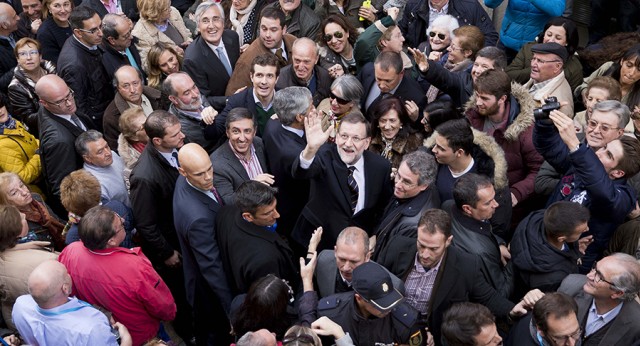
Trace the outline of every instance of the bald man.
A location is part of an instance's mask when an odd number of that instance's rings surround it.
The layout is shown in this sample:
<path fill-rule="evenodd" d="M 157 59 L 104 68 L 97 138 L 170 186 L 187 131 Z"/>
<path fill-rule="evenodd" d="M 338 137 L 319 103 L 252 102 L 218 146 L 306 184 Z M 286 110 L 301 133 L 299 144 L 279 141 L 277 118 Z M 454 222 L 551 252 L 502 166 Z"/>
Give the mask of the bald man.
<path fill-rule="evenodd" d="M 33 270 L 28 279 L 29 295 L 19 296 L 14 306 L 12 317 L 19 332 L 26 344 L 37 345 L 111 345 L 115 346 L 119 345 L 114 332 L 119 333 L 121 340 L 120 345 L 132 345 L 132 339 L 126 327 L 120 323 L 114 323 L 113 328 L 104 314 L 87 303 L 75 298 L 69 298 L 72 288 L 72 280 L 64 265 L 54 260 L 49 260 L 42 263 Z"/>
<path fill-rule="evenodd" d="M 15 41 L 13 34 L 18 28 L 19 17 L 13 7 L 6 3 L 2 2 L 0 5 L 0 91 L 6 94 L 9 85 L 13 76 L 14 69 L 17 64 L 13 49 L 15 45 Z"/>
<path fill-rule="evenodd" d="M 37 125 L 40 142 L 40 153 L 47 190 L 47 203 L 58 216 L 66 216 L 67 212 L 60 202 L 60 184 L 63 178 L 73 171 L 83 168 L 83 158 L 76 153 L 74 144 L 77 137 L 86 130 L 95 129 L 93 122 L 85 115 L 77 113 L 76 105 L 73 92 L 61 78 L 53 74 L 42 77 L 35 86 L 35 91 L 39 98 L 40 107 L 37 118 Z"/>
<path fill-rule="evenodd" d="M 223 268 L 216 237 L 215 221 L 218 211 L 223 203 L 213 184 L 213 170 L 212 163 L 205 149 L 195 143 L 188 143 L 181 148 L 178 155 L 180 176 L 177 181 L 173 197 L 174 224 L 177 232 L 182 252 L 187 299 L 193 308 L 196 334 L 196 340 L 206 340 L 207 345 L 230 344 L 228 316 L 232 297 Z"/>

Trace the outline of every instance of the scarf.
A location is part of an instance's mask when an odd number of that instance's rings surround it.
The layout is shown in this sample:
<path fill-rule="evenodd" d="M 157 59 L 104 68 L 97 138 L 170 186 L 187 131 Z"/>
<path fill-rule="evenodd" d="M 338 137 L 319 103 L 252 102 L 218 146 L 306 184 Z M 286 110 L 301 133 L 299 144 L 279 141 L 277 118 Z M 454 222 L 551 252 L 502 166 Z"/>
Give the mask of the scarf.
<path fill-rule="evenodd" d="M 35 223 L 48 230 L 53 240 L 53 244 L 59 252 L 64 246 L 64 241 L 62 237 L 62 232 L 64 228 L 63 224 L 50 214 L 46 206 L 43 202 L 40 202 L 33 198 L 31 203 L 23 208 L 18 209 L 25 214 L 27 221 Z"/>
<path fill-rule="evenodd" d="M 242 10 L 237 10 L 232 6 L 230 10 L 229 18 L 233 28 L 238 34 L 240 41 L 240 46 L 244 45 L 244 27 L 247 23 L 250 17 L 250 13 L 255 7 L 257 3 L 257 0 L 252 0 L 246 8 Z M 237 18 L 238 14 L 244 15 L 239 21 Z"/>
<path fill-rule="evenodd" d="M 0 123 L 0 133 L 3 133 L 5 129 L 16 129 L 16 120 L 12 118 L 11 114 L 8 114 L 8 118 L 9 117 L 7 121 L 3 123 Z"/>

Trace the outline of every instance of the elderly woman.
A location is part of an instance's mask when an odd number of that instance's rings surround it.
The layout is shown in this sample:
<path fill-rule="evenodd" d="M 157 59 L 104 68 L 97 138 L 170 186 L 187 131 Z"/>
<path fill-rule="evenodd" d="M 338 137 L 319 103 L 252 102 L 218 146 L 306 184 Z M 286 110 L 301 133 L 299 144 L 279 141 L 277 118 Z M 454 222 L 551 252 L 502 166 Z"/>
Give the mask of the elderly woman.
<path fill-rule="evenodd" d="M 51 62 L 41 59 L 41 46 L 39 42 L 30 38 L 23 38 L 16 42 L 14 53 L 18 63 L 14 71 L 14 75 L 8 88 L 8 96 L 11 103 L 13 115 L 27 126 L 29 131 L 36 136 L 38 135 L 37 120 L 37 113 L 40 107 L 39 100 L 35 92 L 35 85 L 42 76 L 56 73 L 55 66 Z"/>
<path fill-rule="evenodd" d="M 402 101 L 397 97 L 390 95 L 384 98 L 371 110 L 372 118 L 372 137 L 369 150 L 381 155 L 391 162 L 393 168 L 398 168 L 405 154 L 415 151 L 418 147 L 422 146 L 423 139 L 422 134 L 414 130 L 411 126 L 411 121 L 404 106 Z"/>
<path fill-rule="evenodd" d="M 15 119 L 9 114 L 2 98 L 0 98 L 0 151 L 3 157 L 0 161 L 0 171 L 16 173 L 20 179 L 26 183 L 31 191 L 41 193 L 40 189 L 36 184 L 41 179 L 42 169 L 40 157 L 36 152 L 39 147 L 39 141 L 31 134 L 27 130 L 21 122 Z"/>
<path fill-rule="evenodd" d="M 184 50 L 192 40 L 191 33 L 186 27 L 178 10 L 172 7 L 169 0 L 138 0 L 137 5 L 140 12 L 140 19 L 135 25 L 131 35 L 139 39 L 136 45 L 140 53 L 142 64 L 146 65 L 147 54 L 149 50 L 155 43 L 160 42 L 166 43 L 174 47 L 179 56 L 184 56 Z"/>
<path fill-rule="evenodd" d="M 330 117 L 331 121 L 335 121 L 336 130 L 341 118 L 345 115 L 354 110 L 359 110 L 361 99 L 364 95 L 364 90 L 359 80 L 355 77 L 351 75 L 344 75 L 335 79 L 330 88 L 330 97 L 321 101 L 317 108 L 318 112 L 322 115 L 325 114 Z"/>
<path fill-rule="evenodd" d="M 345 74 L 355 74 L 356 70 L 356 63 L 353 46 L 354 46 L 358 36 L 356 29 L 352 26 L 341 15 L 331 15 L 323 20 L 321 27 L 323 29 L 319 33 L 318 41 L 320 44 L 320 54 L 319 65 L 328 70 L 333 79 Z"/>
<path fill-rule="evenodd" d="M 142 109 L 136 107 L 132 107 L 123 112 L 119 120 L 119 126 L 121 133 L 118 138 L 118 151 L 125 164 L 124 176 L 128 186 L 129 176 L 131 171 L 138 160 L 149 140 L 144 128 L 146 117 Z"/>
<path fill-rule="evenodd" d="M 17 174 L 9 172 L 0 173 L 0 204 L 6 204 L 15 206 L 26 215 L 29 227 L 29 238 L 33 240 L 44 240 L 52 242 L 56 250 L 61 250 L 64 246 L 64 241 L 62 237 L 64 226 L 63 221 L 56 215 L 52 211 L 39 194 L 30 191 Z"/>
<path fill-rule="evenodd" d="M 436 18 L 427 30 L 428 39 L 420 44 L 418 48 L 426 53 L 430 60 L 439 60 L 444 64 L 447 59 L 447 50 L 451 43 L 454 36 L 454 30 L 458 28 L 459 24 L 456 18 L 450 15 L 444 15 Z"/>
<path fill-rule="evenodd" d="M 583 101 L 586 108 L 587 109 L 576 114 L 573 120 L 576 127 L 576 132 L 586 132 L 588 122 L 593 111 L 593 107 L 599 102 L 606 100 L 621 100 L 621 90 L 619 82 L 608 76 L 597 76 L 588 83 Z"/>
<path fill-rule="evenodd" d="M 27 236 L 29 228 L 24 214 L 19 211 L 16 207 L 4 204 L 0 204 L 0 249 L 0 276 L 2 279 L 2 285 L 0 285 L 0 299 L 2 306 L 2 315 L 9 328 L 15 330 L 16 328 L 12 320 L 12 307 L 18 297 L 25 294 L 29 294 L 28 289 L 28 278 L 34 268 L 44 261 L 51 260 L 57 260 L 58 254 L 47 251 L 42 247 L 32 244 L 18 244 L 19 239 Z"/>
<path fill-rule="evenodd" d="M 168 75 L 182 70 L 182 64 L 183 58 L 173 45 L 161 42 L 157 42 L 148 51 L 146 64 L 143 65 L 148 77 L 148 86 L 161 90 L 163 81 L 165 80 Z"/>
<path fill-rule="evenodd" d="M 74 1 L 70 0 L 43 0 L 42 5 L 42 14 L 44 20 L 38 30 L 36 37 L 42 47 L 42 58 L 51 62 L 55 65 L 63 46 L 66 41 L 72 34 L 72 30 L 69 24 L 68 20 L 74 7 Z"/>

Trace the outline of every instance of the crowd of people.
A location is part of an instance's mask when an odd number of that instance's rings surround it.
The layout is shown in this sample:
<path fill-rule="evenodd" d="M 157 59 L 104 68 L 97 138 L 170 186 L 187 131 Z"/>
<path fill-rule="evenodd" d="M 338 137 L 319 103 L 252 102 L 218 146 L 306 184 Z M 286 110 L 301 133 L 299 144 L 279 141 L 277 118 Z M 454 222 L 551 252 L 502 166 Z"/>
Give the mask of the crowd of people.
<path fill-rule="evenodd" d="M 319 0 L 16 0 L 0 2 L 0 335 L 4 345 L 286 345 L 479 345 L 640 345 L 640 30 L 640 5 L 634 2 L 592 0 L 588 39 L 573 20 L 573 0 L 393 0 L 385 1 Z"/>

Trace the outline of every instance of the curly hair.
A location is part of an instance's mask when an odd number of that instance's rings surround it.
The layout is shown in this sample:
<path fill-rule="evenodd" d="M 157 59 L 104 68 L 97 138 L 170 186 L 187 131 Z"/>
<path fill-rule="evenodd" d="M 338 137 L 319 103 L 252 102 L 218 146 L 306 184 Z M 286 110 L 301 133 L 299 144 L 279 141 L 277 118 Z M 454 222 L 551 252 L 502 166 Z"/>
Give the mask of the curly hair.
<path fill-rule="evenodd" d="M 66 210 L 80 216 L 84 216 L 87 211 L 100 203 L 101 193 L 101 187 L 97 178 L 87 171 L 82 169 L 72 172 L 63 179 L 60 186 L 60 191 L 61 201 Z"/>

